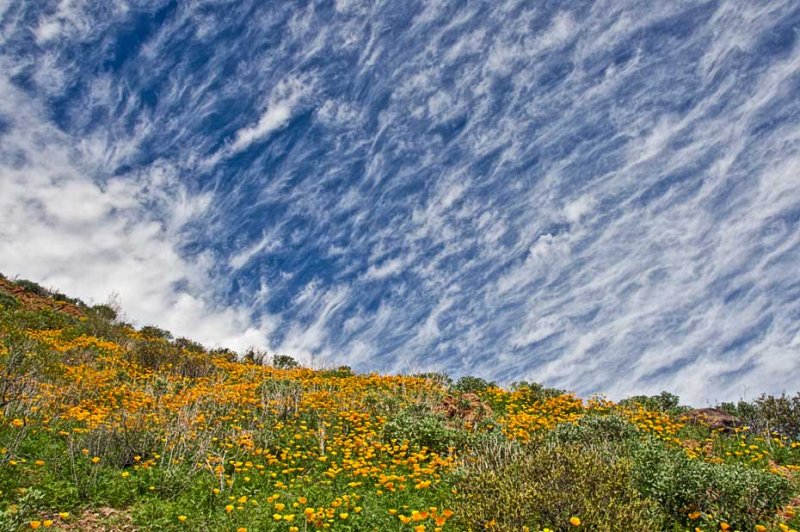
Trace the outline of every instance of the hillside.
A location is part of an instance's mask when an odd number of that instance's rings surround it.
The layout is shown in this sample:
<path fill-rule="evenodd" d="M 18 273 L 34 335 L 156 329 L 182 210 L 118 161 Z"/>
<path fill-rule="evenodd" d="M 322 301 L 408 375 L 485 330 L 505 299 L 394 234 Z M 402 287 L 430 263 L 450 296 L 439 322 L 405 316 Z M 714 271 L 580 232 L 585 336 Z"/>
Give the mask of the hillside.
<path fill-rule="evenodd" d="M 726 404 L 702 417 L 670 394 L 631 398 L 616 404 L 601 398 L 582 398 L 534 383 L 519 383 L 506 390 L 472 376 L 453 382 L 446 375 L 356 375 L 348 368 L 316 369 L 300 368 L 292 358 L 253 351 L 239 355 L 224 349 L 212 350 L 153 326 L 136 328 L 119 320 L 117 310 L 105 305 L 91 306 L 26 281 L 0 279 L 0 530 L 155 530 L 308 531 L 317 529 L 395 531 L 520 530 L 792 530 L 800 528 L 794 507 L 800 506 L 800 397 L 763 397 L 751 403 Z"/>

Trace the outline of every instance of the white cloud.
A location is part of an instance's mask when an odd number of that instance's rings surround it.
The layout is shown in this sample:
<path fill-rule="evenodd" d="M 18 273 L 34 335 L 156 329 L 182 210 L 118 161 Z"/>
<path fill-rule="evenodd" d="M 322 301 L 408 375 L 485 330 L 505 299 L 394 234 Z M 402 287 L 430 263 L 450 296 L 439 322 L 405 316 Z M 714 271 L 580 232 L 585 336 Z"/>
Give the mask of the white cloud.
<path fill-rule="evenodd" d="M 310 88 L 300 80 L 295 78 L 289 78 L 276 85 L 271 94 L 266 108 L 256 124 L 238 130 L 234 140 L 227 150 L 229 154 L 236 153 L 245 149 L 254 142 L 263 138 L 284 126 L 289 120 L 295 107 Z"/>
<path fill-rule="evenodd" d="M 268 316 L 254 321 L 246 308 L 212 306 L 213 295 L 208 274 L 212 261 L 208 256 L 183 257 L 179 251 L 182 242 L 179 234 L 186 224 L 205 214 L 210 201 L 207 195 L 191 196 L 180 183 L 180 172 L 168 165 L 157 164 L 133 178 L 119 177 L 108 179 L 101 187 L 73 163 L 77 151 L 70 138 L 48 124 L 34 103 L 0 77 L 0 113 L 14 117 L 16 126 L 4 135 L 0 154 L 15 153 L 26 162 L 16 166 L 0 165 L 0 270 L 7 275 L 28 278 L 90 302 L 103 302 L 112 294 L 117 294 L 127 316 L 140 324 L 157 324 L 179 335 L 191 337 L 208 345 L 224 345 L 236 349 L 264 345 L 272 327 Z M 93 167 L 93 161 L 84 161 L 86 167 Z"/>

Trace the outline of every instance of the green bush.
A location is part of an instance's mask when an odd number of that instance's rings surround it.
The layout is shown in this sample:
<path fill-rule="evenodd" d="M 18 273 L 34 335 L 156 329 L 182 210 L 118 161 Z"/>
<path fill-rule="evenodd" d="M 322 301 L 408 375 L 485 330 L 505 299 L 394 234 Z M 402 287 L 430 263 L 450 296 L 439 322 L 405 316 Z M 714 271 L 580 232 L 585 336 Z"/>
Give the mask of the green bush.
<path fill-rule="evenodd" d="M 698 511 L 726 521 L 735 529 L 752 530 L 755 525 L 769 520 L 779 508 L 789 502 L 791 490 L 789 482 L 783 478 L 765 471 L 746 467 L 741 465 L 717 464 L 689 458 L 682 450 L 669 448 L 655 441 L 646 441 L 634 449 L 634 477 L 637 488 L 645 496 L 657 501 L 666 513 L 676 522 L 686 526 L 696 526 L 697 522 L 687 518 L 688 514 Z"/>
<path fill-rule="evenodd" d="M 466 431 L 451 428 L 447 426 L 443 418 L 433 414 L 421 406 L 417 405 L 407 408 L 388 420 L 383 427 L 383 439 L 389 442 L 393 440 L 400 442 L 406 441 L 413 447 L 426 447 L 431 450 L 441 453 L 447 452 L 449 448 L 462 448 L 469 442 L 470 436 Z"/>
<path fill-rule="evenodd" d="M 153 326 L 144 326 L 139 331 L 144 337 L 152 339 L 157 339 L 172 340 L 173 336 L 169 331 Z"/>
<path fill-rule="evenodd" d="M 690 408 L 685 406 L 681 406 L 679 396 L 665 391 L 663 391 L 658 395 L 651 396 L 639 395 L 624 399 L 618 403 L 622 406 L 641 406 L 648 410 L 660 411 L 662 412 L 676 414 L 688 411 Z"/>
<path fill-rule="evenodd" d="M 7 309 L 15 309 L 19 307 L 19 303 L 17 299 L 12 295 L 2 291 L 0 291 L 0 307 Z"/>
<path fill-rule="evenodd" d="M 557 530 L 568 530 L 570 517 L 579 517 L 585 530 L 663 530 L 664 519 L 655 502 L 641 497 L 634 486 L 630 462 L 621 458 L 608 447 L 556 442 L 538 442 L 538 444 L 516 451 L 511 446 L 493 445 L 490 449 L 484 448 L 468 461 L 473 465 L 467 469 L 457 488 L 455 508 L 462 530 L 486 530 L 521 531 L 525 526 L 532 530 L 539 530 L 545 527 Z"/>
<path fill-rule="evenodd" d="M 295 359 L 290 356 L 286 355 L 279 355 L 277 354 L 272 357 L 272 366 L 279 369 L 291 369 L 299 367 L 300 365 Z"/>
<path fill-rule="evenodd" d="M 562 395 L 568 392 L 564 390 L 555 388 L 549 388 L 539 383 L 523 381 L 516 381 L 511 386 L 512 390 L 523 393 L 527 402 L 531 403 Z"/>
<path fill-rule="evenodd" d="M 800 392 L 794 396 L 788 396 L 784 394 L 778 397 L 766 395 L 761 396 L 753 402 L 740 401 L 736 403 L 723 403 L 718 407 L 737 417 L 754 432 L 765 434 L 776 432 L 793 440 L 800 441 Z"/>
<path fill-rule="evenodd" d="M 481 378 L 472 376 L 464 376 L 459 379 L 453 387 L 453 390 L 464 393 L 476 393 L 481 392 L 490 387 L 495 386 L 495 382 L 489 382 Z"/>
<path fill-rule="evenodd" d="M 21 279 L 14 282 L 19 287 L 23 288 L 27 292 L 37 295 L 45 297 L 49 295 L 49 291 L 40 285 L 32 281 Z"/>
<path fill-rule="evenodd" d="M 595 414 L 587 414 L 574 423 L 566 423 L 558 425 L 549 435 L 554 440 L 566 443 L 595 443 L 629 441 L 637 438 L 639 433 L 635 426 L 618 414 L 601 415 Z"/>

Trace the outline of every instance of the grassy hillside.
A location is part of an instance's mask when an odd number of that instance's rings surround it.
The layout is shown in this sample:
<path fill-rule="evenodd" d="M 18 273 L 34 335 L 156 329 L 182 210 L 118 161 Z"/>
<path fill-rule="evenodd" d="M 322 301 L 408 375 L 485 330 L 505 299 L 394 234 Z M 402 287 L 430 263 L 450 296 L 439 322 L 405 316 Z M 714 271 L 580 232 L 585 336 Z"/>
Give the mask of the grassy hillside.
<path fill-rule="evenodd" d="M 532 383 L 520 383 L 506 390 L 470 376 L 453 383 L 444 375 L 391 376 L 354 374 L 347 368 L 316 370 L 301 368 L 289 357 L 208 349 L 155 327 L 135 328 L 118 320 L 116 310 L 108 306 L 89 306 L 31 283 L 0 278 L 0 530 L 259 530 L 300 531 L 319 530 L 431 531 L 482 530 L 788 530 L 800 528 L 794 509 L 800 501 L 800 397 L 764 397 L 754 402 L 720 406 L 740 420 L 714 430 L 671 396 L 637 397 L 615 404 L 600 398 L 583 399 Z"/>

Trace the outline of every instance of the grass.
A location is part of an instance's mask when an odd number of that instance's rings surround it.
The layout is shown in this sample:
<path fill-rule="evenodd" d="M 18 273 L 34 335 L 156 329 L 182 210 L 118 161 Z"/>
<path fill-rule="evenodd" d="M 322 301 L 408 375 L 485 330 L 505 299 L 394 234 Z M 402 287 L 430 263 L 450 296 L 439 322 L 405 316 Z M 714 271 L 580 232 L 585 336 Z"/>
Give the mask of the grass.
<path fill-rule="evenodd" d="M 519 383 L 508 390 L 474 377 L 453 381 L 439 373 L 415 376 L 355 374 L 348 368 L 317 370 L 299 367 L 290 357 L 253 352 L 239 356 L 227 350 L 212 350 L 153 326 L 136 329 L 117 320 L 117 310 L 107 306 L 89 307 L 77 300 L 65 313 L 61 295 L 0 279 L 0 530 L 276 530 L 294 532 L 314 530 L 436 531 L 459 530 L 762 530 L 790 530 L 800 528 L 794 509 L 799 497 L 800 445 L 795 434 L 740 428 L 729 434 L 685 422 L 676 396 L 635 397 L 617 404 L 598 398 L 584 399 L 534 383 Z M 764 408 L 736 406 L 754 421 L 773 416 L 764 426 L 795 427 L 796 403 L 764 400 Z"/>

